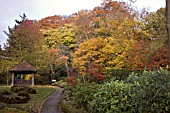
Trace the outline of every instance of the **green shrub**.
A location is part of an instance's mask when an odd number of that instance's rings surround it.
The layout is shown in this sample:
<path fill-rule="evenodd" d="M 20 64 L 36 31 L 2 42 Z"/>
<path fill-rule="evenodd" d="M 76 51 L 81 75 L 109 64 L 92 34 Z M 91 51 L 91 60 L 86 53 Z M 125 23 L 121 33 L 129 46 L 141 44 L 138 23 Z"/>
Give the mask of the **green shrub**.
<path fill-rule="evenodd" d="M 31 99 L 30 98 L 29 94 L 27 92 L 23 91 L 22 91 L 18 93 L 18 96 L 22 96 L 26 97 L 27 100 Z"/>
<path fill-rule="evenodd" d="M 3 90 L 2 93 L 2 95 L 11 95 L 12 93 L 11 92 L 7 90 Z"/>
<path fill-rule="evenodd" d="M 2 96 L 1 101 L 1 102 L 9 104 L 14 104 L 15 102 L 15 96 L 11 95 L 7 95 L 9 96 Z"/>
<path fill-rule="evenodd" d="M 62 80 L 59 81 L 55 82 L 51 85 L 56 86 L 57 86 L 61 88 L 64 88 L 67 84 L 68 83 Z"/>
<path fill-rule="evenodd" d="M 16 104 L 24 103 L 28 103 L 28 100 L 26 96 L 15 96 L 15 104 L 18 103 Z"/>
<path fill-rule="evenodd" d="M 20 94 L 22 95 L 19 94 L 18 96 L 14 95 L 3 95 L 0 99 L 1 102 L 9 104 L 15 104 L 18 103 L 16 104 L 23 103 L 27 103 L 28 101 L 29 100 L 27 95 Z"/>
<path fill-rule="evenodd" d="M 30 94 L 37 94 L 36 90 L 32 88 L 28 87 L 27 87 L 25 91 Z"/>
<path fill-rule="evenodd" d="M 52 84 L 51 83 L 51 81 L 50 76 L 45 74 L 45 75 L 38 76 L 35 80 L 35 84 L 42 85 Z"/>
<path fill-rule="evenodd" d="M 168 71 L 164 70 L 157 70 L 153 71 L 144 71 L 141 73 L 136 73 L 132 72 L 130 76 L 127 79 L 123 80 L 117 80 L 117 78 L 108 80 L 109 81 L 102 83 L 104 84 L 99 84 L 89 83 L 85 85 L 79 83 L 76 87 L 76 90 L 74 91 L 72 96 L 77 106 L 86 110 L 91 113 L 169 113 L 170 111 L 170 75 Z"/>
<path fill-rule="evenodd" d="M 0 92 L 0 99 L 1 99 L 3 95 L 2 96 L 2 92 Z"/>
<path fill-rule="evenodd" d="M 25 86 L 12 86 L 11 89 L 11 91 L 17 93 L 23 91 L 24 91 L 30 94 L 36 94 L 37 93 L 35 89 Z"/>
<path fill-rule="evenodd" d="M 25 91 L 26 87 L 24 86 L 12 86 L 11 89 L 11 91 L 17 93 L 21 91 Z"/>
<path fill-rule="evenodd" d="M 133 92 L 132 99 L 133 111 L 136 112 L 141 112 L 160 113 L 166 113 L 170 112 L 170 76 L 168 75 L 168 71 L 164 70 L 157 70 L 153 71 L 145 71 L 139 76 L 135 76 L 131 75 L 127 80 L 126 82 L 133 84 Z"/>
<path fill-rule="evenodd" d="M 125 81 L 119 81 L 117 80 L 113 79 L 108 82 L 107 82 L 100 86 L 95 94 L 94 93 L 93 100 L 89 102 L 90 106 L 90 112 L 95 113 L 106 113 L 104 112 L 111 113 L 125 113 L 132 109 L 131 102 L 131 84 L 127 84 L 123 82 Z"/>
<path fill-rule="evenodd" d="M 88 103 L 93 100 L 93 95 L 97 92 L 98 84 L 94 83 L 88 83 L 85 85 L 84 85 L 80 83 L 78 84 L 77 85 L 75 91 L 73 93 L 73 98 L 76 104 L 79 108 L 87 108 L 88 110 Z"/>

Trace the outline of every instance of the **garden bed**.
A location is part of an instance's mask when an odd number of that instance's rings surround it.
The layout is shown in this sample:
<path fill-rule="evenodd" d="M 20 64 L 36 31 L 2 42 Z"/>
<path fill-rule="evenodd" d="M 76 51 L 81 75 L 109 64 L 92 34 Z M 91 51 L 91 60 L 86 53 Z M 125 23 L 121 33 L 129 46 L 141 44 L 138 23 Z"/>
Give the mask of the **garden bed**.
<path fill-rule="evenodd" d="M 54 87 L 44 86 L 34 86 L 36 87 L 32 87 L 36 90 L 37 94 L 30 94 L 30 98 L 32 98 L 27 102 L 29 103 L 15 104 L 3 104 L 3 110 L 1 107 L 1 111 L 4 111 L 4 112 L 3 113 L 7 113 L 9 112 L 5 112 L 6 111 L 8 111 L 8 109 L 15 109 L 15 111 L 17 110 L 19 111 L 13 113 L 18 113 L 18 112 L 26 110 L 24 111 L 29 112 L 36 112 L 34 113 L 39 112 L 37 111 L 41 108 L 40 107 L 44 100 L 56 90 Z M 10 90 L 10 87 L 4 86 L 0 86 L 0 91 L 5 90 Z"/>

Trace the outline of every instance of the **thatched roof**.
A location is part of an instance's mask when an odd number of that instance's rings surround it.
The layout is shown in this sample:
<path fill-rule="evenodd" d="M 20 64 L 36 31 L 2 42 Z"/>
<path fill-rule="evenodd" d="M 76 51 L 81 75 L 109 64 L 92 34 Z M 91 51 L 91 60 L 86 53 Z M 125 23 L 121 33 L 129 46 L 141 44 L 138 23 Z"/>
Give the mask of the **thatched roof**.
<path fill-rule="evenodd" d="M 35 67 L 32 66 L 25 61 L 23 61 L 10 70 L 9 71 L 9 72 L 14 73 L 24 73 L 22 74 L 31 73 L 35 73 L 36 71 Z"/>

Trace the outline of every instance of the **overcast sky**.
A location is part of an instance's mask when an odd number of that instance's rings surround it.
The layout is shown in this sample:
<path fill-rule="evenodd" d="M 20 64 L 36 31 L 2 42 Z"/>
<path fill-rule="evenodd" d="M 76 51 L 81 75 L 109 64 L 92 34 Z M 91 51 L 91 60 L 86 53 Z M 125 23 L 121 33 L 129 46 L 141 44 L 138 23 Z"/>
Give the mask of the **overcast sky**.
<path fill-rule="evenodd" d="M 92 9 L 97 6 L 99 6 L 102 2 L 102 0 L 0 0 L 0 44 L 3 45 L 6 41 L 7 37 L 3 32 L 3 30 L 8 31 L 8 26 L 13 27 L 15 23 L 15 19 L 20 19 L 19 14 L 21 15 L 24 13 L 26 14 L 29 19 L 36 20 L 40 20 L 40 19 L 48 16 L 59 15 L 69 15 L 78 11 L 82 9 Z M 142 9 L 144 7 L 148 8 L 152 11 L 155 11 L 161 7 L 165 7 L 165 0 L 137 0 L 137 2 L 135 3 L 131 3 L 131 4 L 136 6 L 140 9 Z M 121 1 L 129 1 L 127 0 L 118 0 Z"/>

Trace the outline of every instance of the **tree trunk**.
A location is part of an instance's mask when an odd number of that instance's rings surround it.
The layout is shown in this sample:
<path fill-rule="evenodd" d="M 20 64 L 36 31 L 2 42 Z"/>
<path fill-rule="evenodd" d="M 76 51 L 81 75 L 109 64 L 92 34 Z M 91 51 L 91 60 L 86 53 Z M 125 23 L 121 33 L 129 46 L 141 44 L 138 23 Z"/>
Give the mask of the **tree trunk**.
<path fill-rule="evenodd" d="M 68 63 L 66 59 L 65 64 L 67 71 L 68 78 L 70 76 L 69 71 Z"/>
<path fill-rule="evenodd" d="M 166 11 L 167 25 L 168 39 L 168 53 L 169 55 L 168 60 L 169 64 L 168 62 L 169 68 L 170 70 L 170 0 L 166 0 Z"/>

